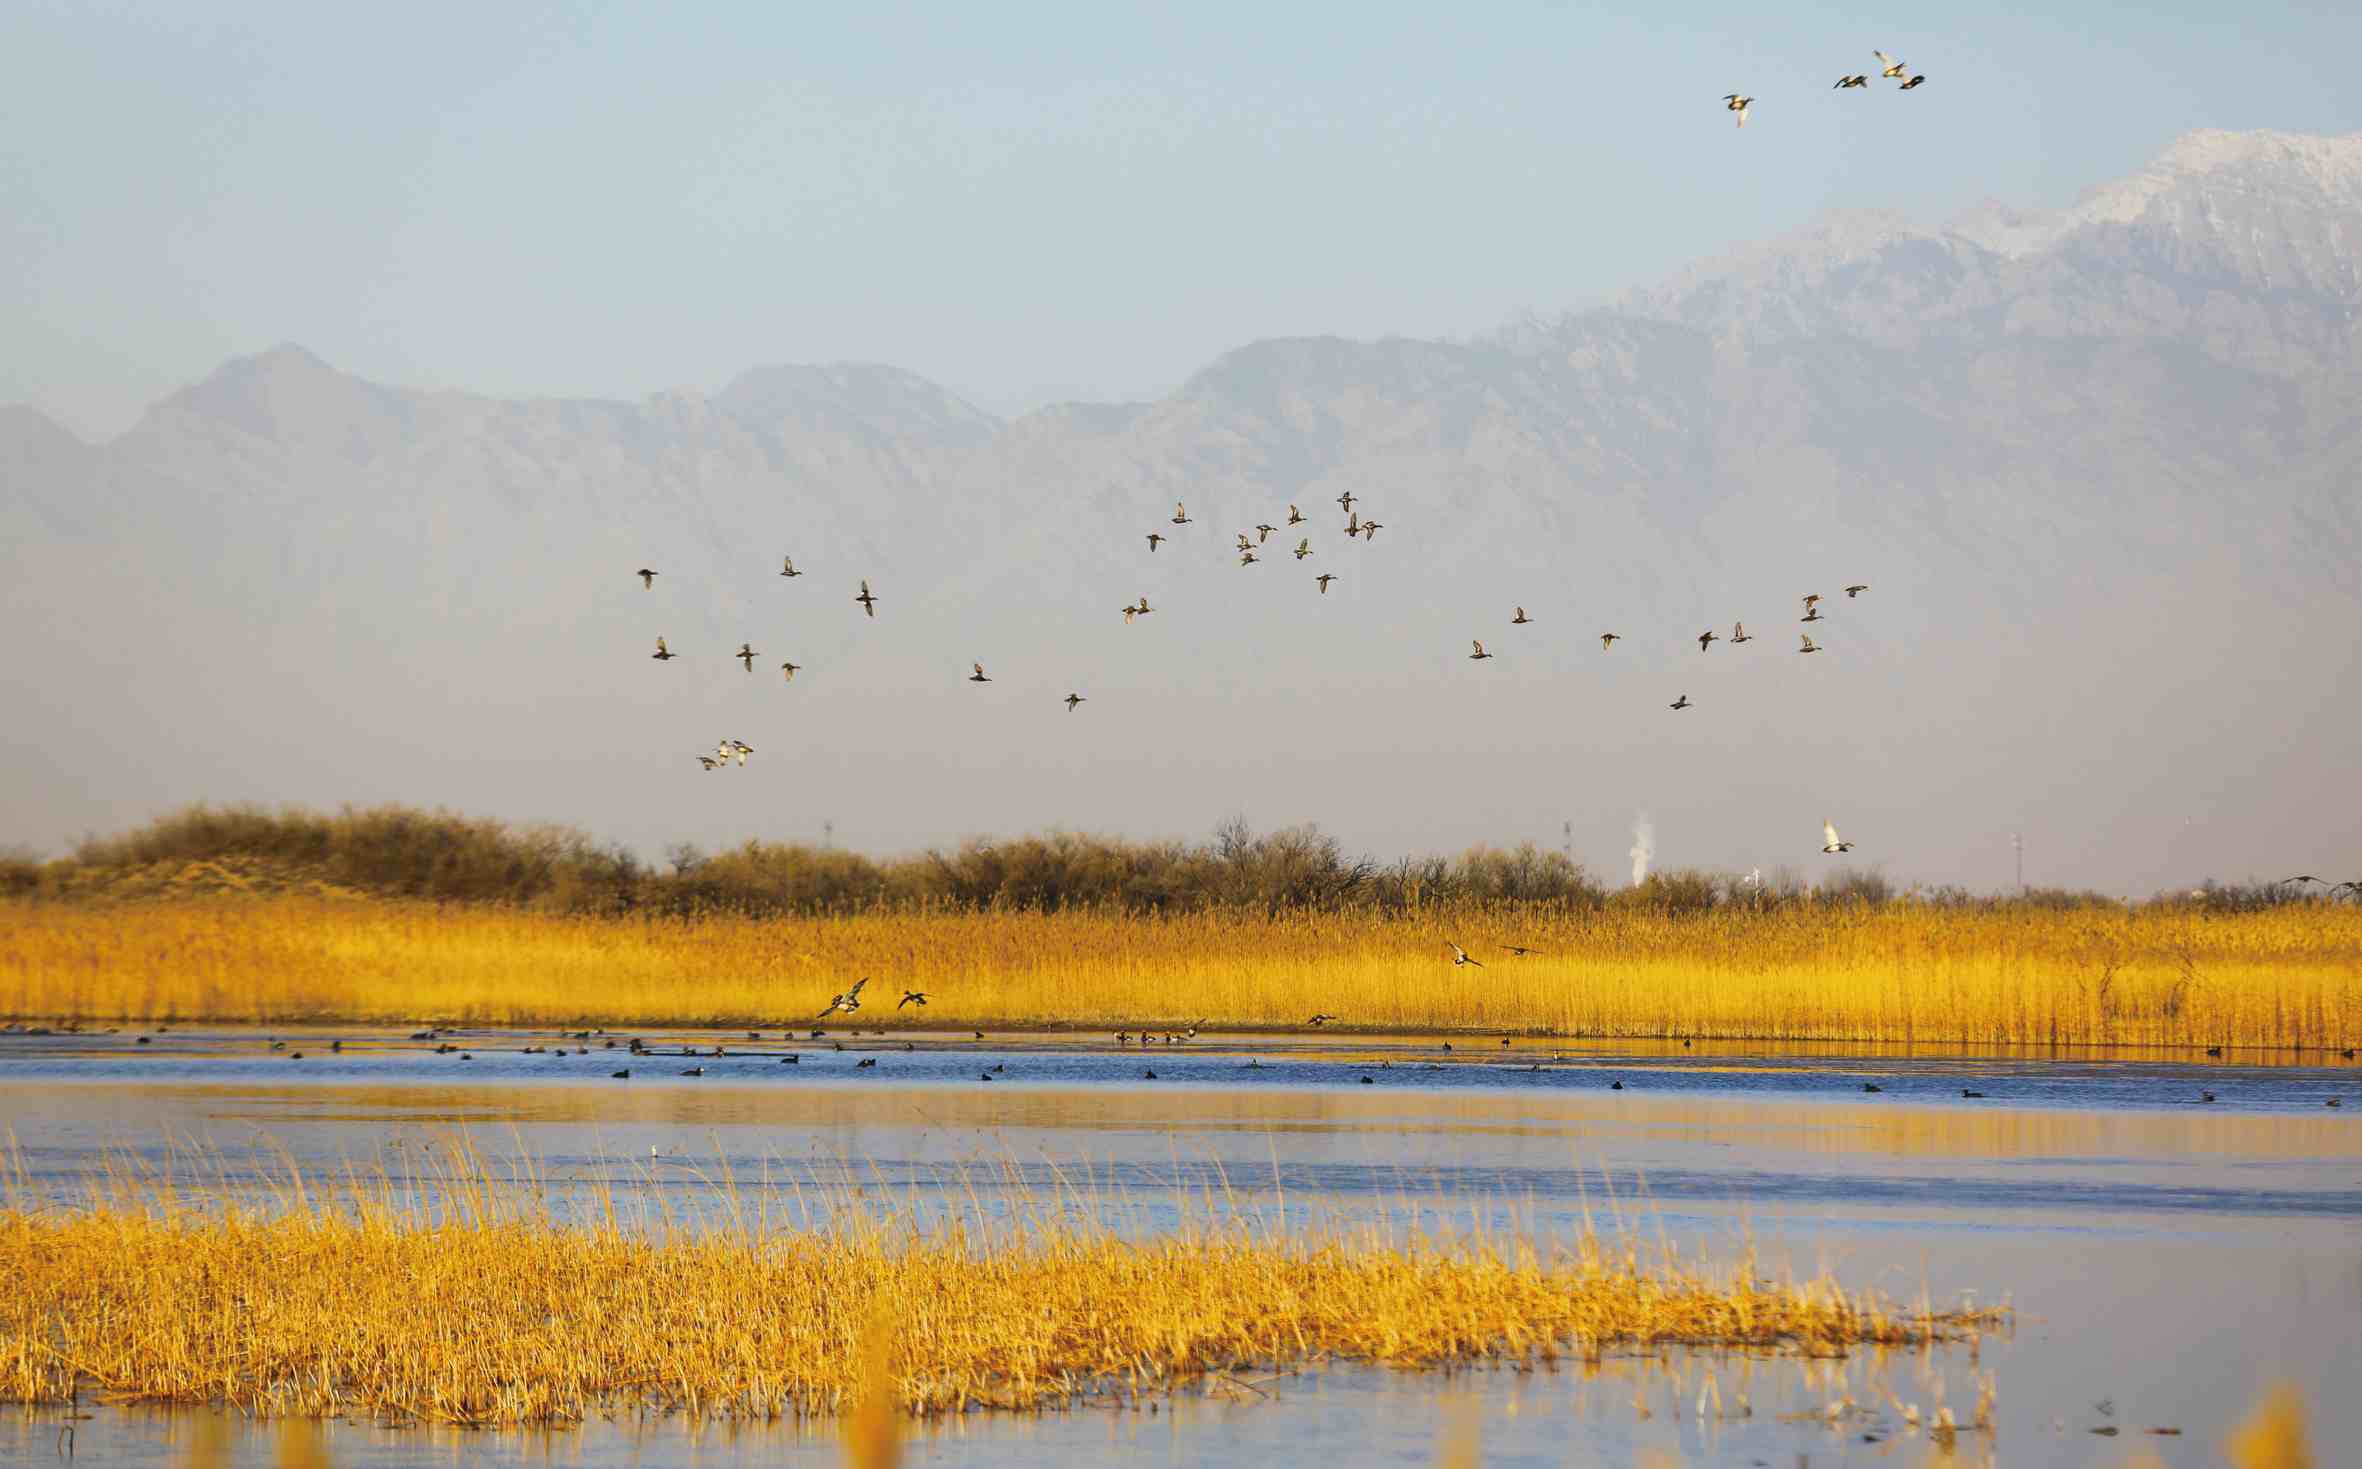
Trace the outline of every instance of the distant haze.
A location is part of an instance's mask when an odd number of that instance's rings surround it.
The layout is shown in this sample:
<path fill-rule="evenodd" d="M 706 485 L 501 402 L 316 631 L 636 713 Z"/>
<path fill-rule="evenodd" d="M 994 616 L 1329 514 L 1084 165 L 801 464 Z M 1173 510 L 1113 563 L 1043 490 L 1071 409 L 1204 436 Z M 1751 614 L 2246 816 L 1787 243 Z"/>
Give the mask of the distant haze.
<path fill-rule="evenodd" d="M 916 373 L 869 362 L 751 367 L 721 387 L 623 401 L 422 391 L 369 380 L 294 344 L 235 359 L 96 445 L 28 409 L 0 411 L 11 714 L 0 722 L 0 837 L 47 849 L 187 801 L 409 802 L 579 825 L 653 853 L 668 842 L 836 838 L 873 851 L 1046 826 L 1197 838 L 1234 813 L 1262 828 L 1311 820 L 1377 856 L 1571 835 L 1576 856 L 1602 875 L 1642 864 L 1818 869 L 1825 816 L 1895 879 L 2004 887 L 2022 830 L 2028 880 L 2140 893 L 2209 876 L 2362 875 L 2362 826 L 2347 795 L 2362 704 L 2353 568 L 2362 562 L 2362 138 L 2201 131 L 2064 211 L 1984 205 L 1938 228 L 1895 213 L 1838 213 L 1588 309 L 1451 340 L 1276 337 L 1226 351 L 1150 402 L 1057 405 L 1008 421 Z M 702 774 L 693 755 L 729 735 L 757 747 L 747 768 Z M 1342 491 L 1386 527 L 1369 543 L 1342 537 Z M 1234 536 L 1305 512 L 1241 568 Z M 1814 657 L 1797 653 L 1803 593 L 1824 595 Z M 850 599 L 865 576 L 881 599 L 873 622 Z"/>

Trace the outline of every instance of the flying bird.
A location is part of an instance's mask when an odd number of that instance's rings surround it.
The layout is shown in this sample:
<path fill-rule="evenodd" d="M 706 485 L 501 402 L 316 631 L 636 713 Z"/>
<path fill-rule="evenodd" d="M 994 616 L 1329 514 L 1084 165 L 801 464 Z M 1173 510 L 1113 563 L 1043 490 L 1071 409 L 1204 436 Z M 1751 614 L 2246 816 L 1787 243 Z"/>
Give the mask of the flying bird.
<path fill-rule="evenodd" d="M 1237 549 L 1242 552 L 1250 551 L 1256 543 L 1249 539 L 1247 532 L 1237 532 Z"/>
<path fill-rule="evenodd" d="M 1337 578 L 1334 574 L 1322 573 L 1315 578 L 1321 594 L 1325 595 L 1331 582 Z"/>
<path fill-rule="evenodd" d="M 1613 642 L 1619 640 L 1621 635 L 1608 632 L 1600 635 L 1603 651 L 1612 651 Z"/>
<path fill-rule="evenodd" d="M 753 657 L 758 656 L 751 648 L 751 644 L 743 641 L 741 648 L 732 656 L 741 660 L 745 671 L 751 674 Z"/>
<path fill-rule="evenodd" d="M 1515 956 L 1523 957 L 1535 954 L 1540 951 L 1530 947 L 1515 945 L 1502 945 L 1505 950 Z"/>
<path fill-rule="evenodd" d="M 645 589 L 652 589 L 653 578 L 660 573 L 651 569 L 641 568 L 634 573 L 642 578 Z"/>
<path fill-rule="evenodd" d="M 1855 844 L 1841 839 L 1837 830 L 1832 823 L 1825 820 L 1824 825 L 1825 844 L 1822 850 L 1826 853 L 1841 853 L 1851 851 Z"/>
<path fill-rule="evenodd" d="M 1377 531 L 1382 528 L 1383 523 L 1373 520 L 1364 523 L 1362 527 L 1363 538 L 1367 541 L 1374 541 L 1374 537 Z"/>
<path fill-rule="evenodd" d="M 1291 526 L 1304 523 L 1305 519 L 1296 505 L 1291 503 L 1288 508 L 1288 518 L 1286 523 Z"/>
<path fill-rule="evenodd" d="M 1706 651 L 1711 642 L 1718 640 L 1718 636 L 1710 629 L 1699 635 L 1697 639 L 1702 652 Z"/>
<path fill-rule="evenodd" d="M 1472 639 L 1473 651 L 1469 656 L 1471 660 L 1484 660 L 1493 656 L 1486 652 L 1481 641 Z"/>
<path fill-rule="evenodd" d="M 1814 643 L 1809 634 L 1801 634 L 1802 643 L 1799 652 L 1807 654 L 1814 653 L 1820 650 L 1819 646 Z"/>
<path fill-rule="evenodd" d="M 1350 512 L 1345 532 L 1349 539 L 1360 535 L 1361 525 L 1357 512 Z"/>
<path fill-rule="evenodd" d="M 1086 702 L 1085 698 L 1077 693 L 1071 692 L 1063 701 L 1070 713 L 1082 702 Z"/>
<path fill-rule="evenodd" d="M 1454 941 L 1446 940 L 1447 945 L 1454 953 L 1453 963 L 1455 967 L 1467 966 L 1480 967 L 1485 967 L 1481 961 L 1476 960 Z"/>
<path fill-rule="evenodd" d="M 1340 494 L 1336 502 L 1351 514 L 1352 508 L 1356 498 L 1349 489 Z"/>
<path fill-rule="evenodd" d="M 651 655 L 653 659 L 660 661 L 668 660 L 676 656 L 670 653 L 664 638 L 660 636 L 657 640 L 657 651 Z"/>
<path fill-rule="evenodd" d="M 1809 623 L 1823 619 L 1823 615 L 1819 613 L 1817 608 L 1808 607 L 1806 615 L 1800 618 L 1801 622 Z"/>
<path fill-rule="evenodd" d="M 872 594 L 866 579 L 861 579 L 859 595 L 854 599 L 863 607 L 866 615 L 874 618 L 874 604 L 876 600 Z"/>
<path fill-rule="evenodd" d="M 1754 98 L 1734 93 L 1725 95 L 1726 109 L 1736 114 L 1736 126 L 1743 128 L 1746 122 L 1747 110 Z"/>
<path fill-rule="evenodd" d="M 1161 533 L 1151 532 L 1145 536 L 1152 554 L 1165 538 Z"/>
<path fill-rule="evenodd" d="M 734 756 L 738 764 L 743 767 L 746 763 L 748 757 L 754 752 L 753 747 L 735 739 L 723 741 L 723 746 L 730 756 Z"/>
<path fill-rule="evenodd" d="M 1308 1019 L 1306 1025 L 1316 1028 L 1335 1021 L 1338 1017 L 1333 1014 L 1323 1012 L 1316 1014 Z"/>
<path fill-rule="evenodd" d="M 1866 75 L 1857 74 L 1842 76 L 1832 89 L 1859 88 L 1866 87 L 1868 79 Z"/>
<path fill-rule="evenodd" d="M 835 996 L 827 1007 L 815 1018 L 824 1018 L 839 1011 L 850 1013 L 861 1009 L 860 994 L 868 981 L 865 977 L 860 980 L 848 991 Z"/>
<path fill-rule="evenodd" d="M 896 1006 L 897 1010 L 915 1002 L 922 1007 L 927 1006 L 929 998 L 926 993 L 918 991 L 905 991 Z"/>
<path fill-rule="evenodd" d="M 1685 709 L 1692 706 L 1685 693 L 1667 707 L 1676 710 Z"/>
<path fill-rule="evenodd" d="M 712 756 L 701 755 L 697 757 L 703 770 L 710 771 L 718 768 L 721 762 Z"/>
<path fill-rule="evenodd" d="M 1302 560 L 1313 554 L 1309 547 L 1309 537 L 1301 538 L 1293 553 L 1295 559 Z"/>
<path fill-rule="evenodd" d="M 1241 567 L 1256 564 L 1259 559 L 1250 548 L 1241 551 L 1240 560 Z"/>
<path fill-rule="evenodd" d="M 972 663 L 973 672 L 967 681 L 982 683 L 991 681 L 984 672 L 981 663 Z"/>
<path fill-rule="evenodd" d="M 1750 636 L 1744 632 L 1743 622 L 1735 622 L 1733 635 L 1727 640 L 1734 645 L 1753 640 Z"/>
<path fill-rule="evenodd" d="M 1269 535 L 1279 528 L 1266 523 L 1259 523 L 1255 528 L 1258 533 L 1258 544 L 1268 540 Z"/>
<path fill-rule="evenodd" d="M 1845 586 L 1843 590 L 1849 599 L 1857 597 L 1859 593 L 1869 589 L 1868 584 L 1853 584 Z"/>
<path fill-rule="evenodd" d="M 1512 625 L 1526 625 L 1531 621 L 1522 606 L 1517 606 L 1514 610 Z"/>
<path fill-rule="evenodd" d="M 1190 518 L 1186 516 L 1185 504 L 1177 501 L 1175 511 L 1170 523 L 1181 525 L 1191 523 Z"/>
<path fill-rule="evenodd" d="M 1923 84 L 1928 79 L 1922 74 L 1916 74 L 1901 83 L 1898 90 L 1903 91 L 1911 90 Z"/>
<path fill-rule="evenodd" d="M 1819 600 L 1823 600 L 1821 594 L 1805 594 L 1802 598 L 1802 603 L 1807 612 L 1811 612 Z"/>
<path fill-rule="evenodd" d="M 783 675 L 783 681 L 792 682 L 794 675 L 802 667 L 788 660 L 780 665 Z"/>
<path fill-rule="evenodd" d="M 1907 72 L 1906 64 L 1891 58 L 1881 50 L 1874 50 L 1873 54 L 1881 62 L 1883 69 L 1879 75 L 1883 78 L 1900 78 Z"/>
<path fill-rule="evenodd" d="M 783 568 L 779 575 L 790 578 L 803 575 L 794 568 L 792 556 L 783 556 Z"/>

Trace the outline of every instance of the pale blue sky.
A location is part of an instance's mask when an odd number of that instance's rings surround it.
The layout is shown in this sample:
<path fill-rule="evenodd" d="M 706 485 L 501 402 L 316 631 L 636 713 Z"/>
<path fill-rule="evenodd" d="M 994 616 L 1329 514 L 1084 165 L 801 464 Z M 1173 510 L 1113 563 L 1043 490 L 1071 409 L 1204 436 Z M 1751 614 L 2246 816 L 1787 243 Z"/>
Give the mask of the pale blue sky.
<path fill-rule="evenodd" d="M 87 435 L 117 432 L 149 401 L 237 354 L 296 339 L 346 369 L 404 384 L 629 397 L 678 385 L 711 389 L 754 362 L 859 358 L 908 366 L 1000 410 L 1053 394 L 1136 395 L 1167 389 L 1217 353 L 1258 337 L 1302 333 L 1437 335 L 1486 329 L 1519 309 L 1578 305 L 1839 205 L 1893 205 L 1937 217 L 1984 196 L 2050 206 L 2133 169 L 2191 127 L 2362 131 L 2361 20 L 2349 6 L 1995 8 L 1693 5 L 1677 24 L 1651 6 L 1350 4 L 711 6 L 237 3 L 155 5 L 16 0 L 0 19 L 0 401 L 30 401 Z M 1911 96 L 1827 90 L 1878 45 L 1931 77 Z M 1740 134 L 1716 99 L 1737 87 L 1760 99 Z"/>

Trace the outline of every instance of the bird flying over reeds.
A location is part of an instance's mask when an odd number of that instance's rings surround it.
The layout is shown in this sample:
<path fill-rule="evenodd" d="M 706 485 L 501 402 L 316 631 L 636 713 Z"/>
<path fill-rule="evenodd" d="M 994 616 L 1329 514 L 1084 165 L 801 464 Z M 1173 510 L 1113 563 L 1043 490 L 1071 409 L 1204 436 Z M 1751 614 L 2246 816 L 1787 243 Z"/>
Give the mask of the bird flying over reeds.
<path fill-rule="evenodd" d="M 1476 960 L 1463 948 L 1454 941 L 1446 940 L 1447 946 L 1451 949 L 1454 956 L 1453 963 L 1455 967 L 1485 967 L 1481 961 Z"/>
<path fill-rule="evenodd" d="M 910 991 L 906 990 L 897 1004 L 897 1010 L 914 1003 L 924 1007 L 928 1004 L 929 998 L 926 993 L 919 991 Z"/>
<path fill-rule="evenodd" d="M 824 1019 L 839 1011 L 850 1013 L 861 1009 L 860 994 L 868 981 L 864 976 L 849 990 L 834 997 L 826 1008 L 816 1018 Z"/>
<path fill-rule="evenodd" d="M 1824 820 L 1824 853 L 1841 853 L 1851 851 L 1855 844 L 1841 839 L 1837 830 L 1832 823 Z"/>

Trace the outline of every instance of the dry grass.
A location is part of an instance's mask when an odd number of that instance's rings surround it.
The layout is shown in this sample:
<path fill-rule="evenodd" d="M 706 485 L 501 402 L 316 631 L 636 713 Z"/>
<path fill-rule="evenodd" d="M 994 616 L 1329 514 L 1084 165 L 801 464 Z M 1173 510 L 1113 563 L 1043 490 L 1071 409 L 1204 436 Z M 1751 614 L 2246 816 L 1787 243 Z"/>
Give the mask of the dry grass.
<path fill-rule="evenodd" d="M 116 904 L 0 902 L 0 1014 L 71 1019 L 397 1022 L 433 1019 L 476 1024 L 773 1024 L 812 1013 L 856 976 L 874 978 L 866 1021 L 944 1026 L 1296 1025 L 1318 1010 L 1370 1029 L 1500 1028 L 1574 1035 L 2242 1046 L 2352 1046 L 2362 1035 L 2362 909 L 2292 906 L 2259 912 L 1816 905 L 1683 916 L 1640 910 L 1539 913 L 1528 907 L 1472 905 L 1407 918 L 1363 911 L 1264 916 L 1224 909 L 1162 918 L 1096 913 L 893 911 L 783 918 L 620 919 L 406 902 L 278 896 Z M 889 1014 L 900 986 L 928 990 L 930 1007 Z M 1444 939 L 1466 943 L 1488 967 L 1453 969 Z M 1522 960 L 1500 949 L 1511 941 L 1542 951 Z"/>
<path fill-rule="evenodd" d="M 696 1227 L 604 1217 L 572 1226 L 544 1211 L 533 1179 L 502 1185 L 474 1160 L 441 1179 L 431 1203 L 399 1202 L 392 1188 L 294 1179 L 266 1195 L 115 1182 L 84 1207 L 58 1213 L 12 1203 L 0 1221 L 0 1401 L 218 1404 L 272 1417 L 352 1416 L 479 1425 L 568 1422 L 635 1406 L 757 1418 L 844 1413 L 858 1462 L 891 1463 L 893 1431 L 870 1404 L 915 1414 L 1051 1407 L 1102 1394 L 1158 1393 L 1223 1374 L 1348 1360 L 1419 1369 L 1489 1360 L 1547 1361 L 1679 1343 L 1839 1357 L 1858 1347 L 1969 1339 L 2002 1323 L 1998 1313 L 1892 1309 L 1820 1281 L 1773 1285 L 1742 1266 L 1719 1273 L 1589 1235 L 1546 1254 L 1520 1242 L 1355 1230 L 1334 1222 L 1280 1235 L 1208 1213 L 1173 1235 L 1131 1237 L 1085 1222 L 1100 1200 L 1044 1199 L 997 1223 L 980 1204 L 923 1227 L 911 1210 L 839 1196 L 821 1224 L 778 1228 L 731 1207 Z"/>

